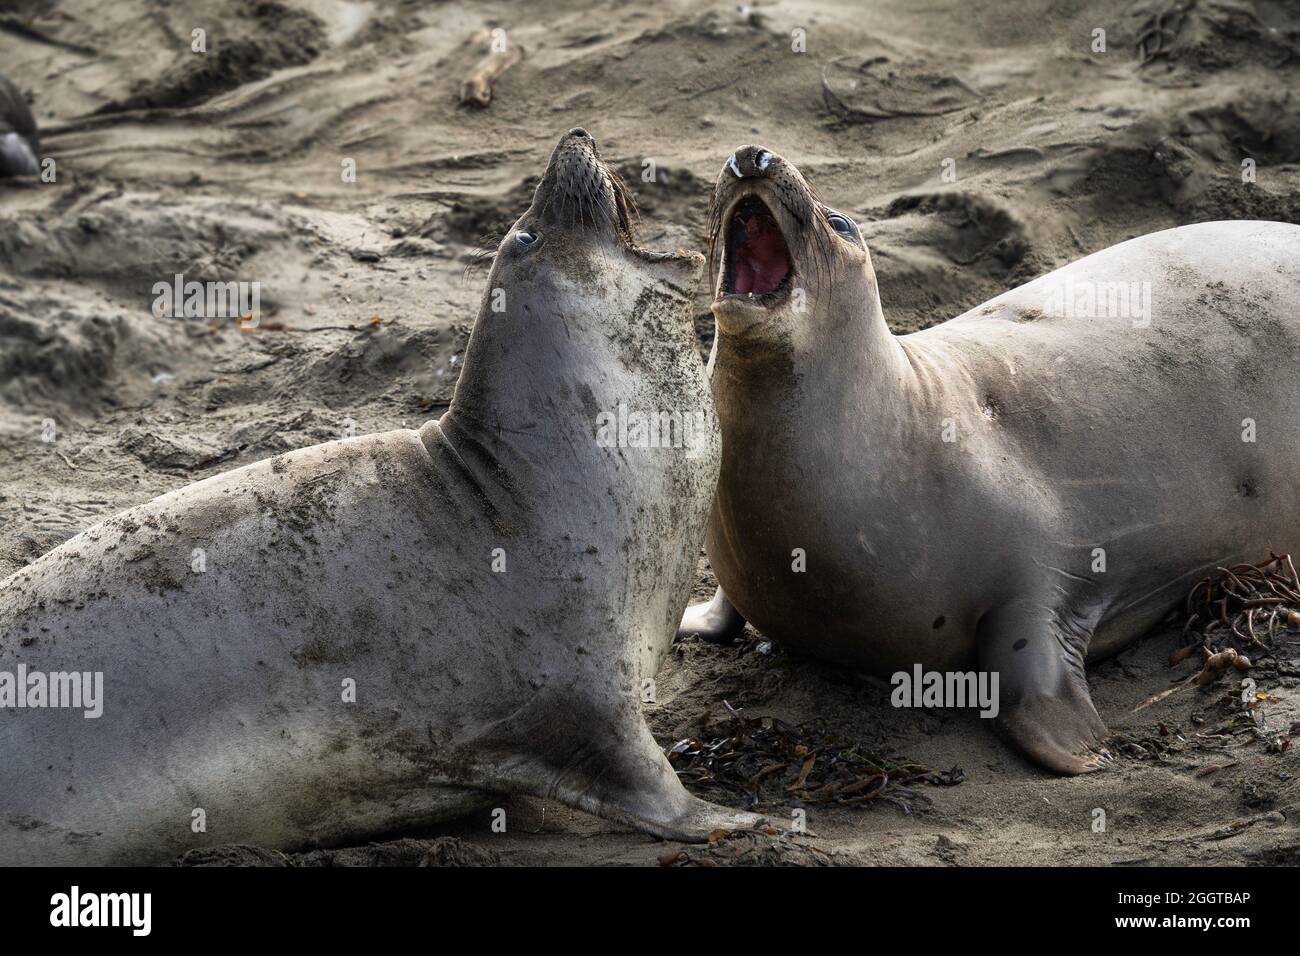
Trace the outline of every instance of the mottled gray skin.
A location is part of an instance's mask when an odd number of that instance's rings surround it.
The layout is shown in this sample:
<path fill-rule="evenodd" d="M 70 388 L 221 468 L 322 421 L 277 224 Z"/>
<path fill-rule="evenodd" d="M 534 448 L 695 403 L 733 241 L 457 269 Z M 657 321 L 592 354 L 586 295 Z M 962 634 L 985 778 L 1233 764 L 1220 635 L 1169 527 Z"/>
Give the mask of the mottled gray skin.
<path fill-rule="evenodd" d="M 927 331 L 894 337 L 886 326 L 866 244 L 837 234 L 795 167 L 776 156 L 758 170 L 753 146 L 736 151 L 740 176 L 724 168 L 713 200 L 721 262 L 712 386 L 723 433 L 723 466 L 705 548 L 722 590 L 711 603 L 689 609 L 681 631 L 725 640 L 748 621 L 789 648 L 886 675 L 913 668 L 998 671 L 1002 688 L 998 730 L 1023 753 L 1058 773 L 1085 773 L 1105 763 L 1105 728 L 1089 697 L 1084 663 L 1119 650 L 1150 629 L 1214 569 L 1300 546 L 1300 419 L 1291 408 L 1300 388 L 1300 227 L 1272 222 L 1218 222 L 1182 227 L 1134 239 L 1084 258 Z M 748 192 L 759 196 L 775 213 L 795 264 L 792 285 L 807 291 L 807 312 L 794 312 L 788 290 L 762 302 L 722 294 L 729 209 Z M 1150 282 L 1150 325 L 1055 308 L 1051 290 L 1072 283 Z M 795 548 L 806 549 L 807 573 L 791 572 Z M 1256 442 L 1243 442 L 1243 419 L 1255 420 Z M 1105 549 L 1105 571 L 1095 570 L 1095 549 Z"/>
<path fill-rule="evenodd" d="M 5 77 L 0 74 L 0 177 L 16 175 L 39 175 L 40 144 L 35 120 L 27 103 L 17 88 Z"/>
<path fill-rule="evenodd" d="M 499 248 L 451 408 L 437 423 L 306 448 L 199 482 L 102 522 L 0 583 L 0 670 L 104 671 L 104 715 L 96 720 L 68 710 L 0 710 L 0 864 L 158 863 L 205 845 L 239 843 L 293 849 L 372 839 L 492 804 L 502 792 L 537 794 L 666 838 L 702 841 L 711 830 L 752 825 L 757 819 L 688 796 L 643 722 L 637 684 L 667 647 L 688 595 L 719 463 L 716 421 L 694 448 L 608 448 L 596 442 L 598 412 L 617 406 L 706 411 L 709 388 L 693 345 L 689 298 L 703 271 L 700 256 L 654 256 L 631 245 L 623 195 L 585 131 L 563 137 L 531 206 Z M 194 808 L 206 810 L 206 833 L 191 832 Z M 192 571 L 194 549 L 206 552 L 206 572 Z M 356 703 L 343 702 L 343 681 L 355 680 Z M 503 549 L 505 572 L 493 571 L 494 549 Z"/>

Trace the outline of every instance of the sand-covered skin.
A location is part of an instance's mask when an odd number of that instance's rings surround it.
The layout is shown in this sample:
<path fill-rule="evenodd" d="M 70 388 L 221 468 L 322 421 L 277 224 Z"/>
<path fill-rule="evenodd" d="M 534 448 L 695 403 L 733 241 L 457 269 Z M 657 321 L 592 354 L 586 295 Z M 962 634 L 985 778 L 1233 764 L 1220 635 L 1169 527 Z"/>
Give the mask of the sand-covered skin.
<path fill-rule="evenodd" d="M 0 182 L 0 578 L 103 517 L 215 472 L 346 434 L 415 425 L 445 409 L 483 289 L 477 246 L 491 246 L 524 206 L 557 134 L 582 124 L 626 176 L 642 210 L 641 242 L 653 248 L 703 248 L 710 183 L 734 146 L 759 142 L 796 162 L 824 199 L 857 218 L 873 254 L 887 318 L 900 333 L 942 321 L 1036 275 L 1132 236 L 1188 222 L 1227 218 L 1300 219 L 1300 5 L 1280 2 L 1094 2 L 1086 13 L 1049 0 L 850 3 L 838 0 L 760 4 L 675 2 L 363 3 L 344 0 L 90 3 L 13 3 L 0 10 L 0 68 L 30 97 L 58 183 Z M 693 853 L 758 862 L 1111 864 L 1300 862 L 1300 756 L 1271 753 L 1255 733 L 1203 738 L 1235 718 L 1230 686 L 1186 690 L 1134 715 L 1133 706 L 1196 669 L 1166 664 L 1178 634 L 1164 631 L 1089 672 L 1095 703 L 1110 728 L 1161 753 L 1141 760 L 1128 747 L 1112 770 L 1082 778 L 1056 779 L 1015 756 L 973 714 L 892 709 L 885 682 L 755 648 L 752 630 L 737 648 L 686 642 L 665 666 L 648 718 L 663 745 L 693 734 L 723 703 L 797 722 L 820 716 L 848 737 L 967 775 L 959 786 L 927 789 L 932 809 L 908 817 L 888 805 L 853 811 L 809 808 L 810 836 L 775 839 L 765 851 L 732 843 Z M 506 834 L 475 818 L 412 837 L 450 836 L 493 855 L 434 852 L 430 862 L 659 864 L 677 849 L 541 800 L 508 801 Z M 188 278 L 261 282 L 261 328 L 152 317 L 152 286 L 180 271 Z M 1284 732 L 1300 719 L 1300 661 L 1291 645 L 1257 675 L 1264 726 Z M 459 106 L 461 85 L 485 56 L 495 27 L 525 55 L 499 78 L 486 109 Z M 384 862 L 421 862 L 424 846 L 379 855 Z M 707 343 L 713 326 L 703 297 L 696 326 Z M 206 29 L 208 54 L 190 52 L 193 29 Z M 1094 808 L 1106 810 L 1106 832 L 1093 832 Z M 1094 30 L 1106 30 L 1106 53 L 1093 52 Z M 344 161 L 355 160 L 356 182 L 343 181 Z M 802 29 L 806 53 L 790 49 Z"/>

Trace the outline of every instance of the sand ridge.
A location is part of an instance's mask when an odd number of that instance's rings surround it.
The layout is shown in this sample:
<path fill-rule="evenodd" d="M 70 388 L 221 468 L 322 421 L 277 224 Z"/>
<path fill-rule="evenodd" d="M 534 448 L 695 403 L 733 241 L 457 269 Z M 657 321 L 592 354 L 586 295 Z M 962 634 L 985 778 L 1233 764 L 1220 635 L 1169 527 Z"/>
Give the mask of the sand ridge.
<path fill-rule="evenodd" d="M 95 3 L 15 2 L 0 12 L 0 67 L 32 100 L 58 183 L 0 182 L 0 578 L 109 514 L 228 468 L 343 435 L 415 426 L 445 409 L 482 291 L 482 254 L 526 205 L 556 135 L 585 126 L 629 182 L 641 211 L 640 242 L 650 248 L 703 250 L 710 184 L 734 147 L 763 143 L 796 162 L 824 199 L 858 219 L 873 254 L 887 317 L 900 333 L 939 323 L 1052 268 L 1135 235 L 1184 223 L 1233 217 L 1300 221 L 1300 10 L 1288 2 L 1096 2 L 1083 12 L 1054 0 L 859 3 L 825 0 L 760 4 L 556 0 L 470 3 L 340 0 Z M 1271 753 L 1253 731 L 1214 734 L 1238 713 L 1227 684 L 1183 692 L 1134 715 L 1131 708 L 1194 669 L 1166 664 L 1178 635 L 1165 631 L 1089 671 L 1095 702 L 1111 729 L 1134 742 L 1111 772 L 1058 780 L 1024 763 L 969 714 L 893 710 L 885 683 L 777 652 L 764 654 L 754 633 L 736 648 L 681 644 L 661 675 L 650 724 L 665 747 L 695 731 L 725 704 L 795 722 L 821 717 L 852 738 L 967 775 L 958 786 L 928 789 L 928 811 L 809 809 L 810 836 L 783 839 L 760 854 L 712 850 L 718 861 L 974 864 L 1296 863 L 1300 858 L 1297 752 Z M 506 835 L 473 817 L 422 836 L 459 838 L 474 851 L 434 854 L 435 860 L 658 865 L 666 847 L 541 800 L 510 800 Z M 179 272 L 191 279 L 261 283 L 259 328 L 151 316 L 152 285 Z M 460 106 L 459 89 L 497 28 L 526 55 L 499 78 L 486 109 Z M 1300 720 L 1300 665 L 1293 656 L 1258 672 L 1266 726 L 1285 729 Z M 696 324 L 703 351 L 713 331 L 703 296 Z M 209 56 L 190 52 L 194 29 L 206 29 Z M 1107 831 L 1093 832 L 1094 809 L 1106 810 Z M 425 850 L 382 857 L 416 862 Z"/>

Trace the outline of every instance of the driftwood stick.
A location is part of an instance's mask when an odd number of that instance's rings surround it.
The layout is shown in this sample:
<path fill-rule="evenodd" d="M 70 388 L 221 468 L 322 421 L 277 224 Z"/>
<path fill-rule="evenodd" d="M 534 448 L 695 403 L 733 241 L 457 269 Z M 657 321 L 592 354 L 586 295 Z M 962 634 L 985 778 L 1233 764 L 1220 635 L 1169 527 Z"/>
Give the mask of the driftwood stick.
<path fill-rule="evenodd" d="M 506 40 L 504 32 L 495 30 L 487 34 L 489 52 L 477 64 L 462 84 L 460 94 L 460 104 L 478 108 L 487 107 L 492 100 L 494 84 L 505 72 L 523 59 L 524 51 L 522 46 Z M 471 38 L 470 43 L 476 45 L 483 39 L 483 31 Z"/>

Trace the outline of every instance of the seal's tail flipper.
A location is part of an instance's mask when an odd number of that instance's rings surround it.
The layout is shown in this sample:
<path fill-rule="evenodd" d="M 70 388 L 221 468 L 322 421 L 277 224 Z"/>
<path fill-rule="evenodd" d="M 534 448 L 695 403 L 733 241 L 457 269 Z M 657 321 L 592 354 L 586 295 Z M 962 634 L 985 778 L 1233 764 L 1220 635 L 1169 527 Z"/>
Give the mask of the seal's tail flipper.
<path fill-rule="evenodd" d="M 995 723 L 1000 734 L 1021 752 L 1046 768 L 1062 774 L 1081 774 L 1101 769 L 1112 759 L 1103 742 L 1108 733 L 1091 700 L 1083 668 L 1089 634 L 1067 632 L 1051 609 L 1043 605 L 1025 602 L 1002 606 L 987 613 L 977 627 L 980 668 L 999 675 L 999 712 Z"/>

